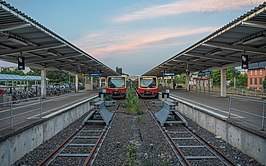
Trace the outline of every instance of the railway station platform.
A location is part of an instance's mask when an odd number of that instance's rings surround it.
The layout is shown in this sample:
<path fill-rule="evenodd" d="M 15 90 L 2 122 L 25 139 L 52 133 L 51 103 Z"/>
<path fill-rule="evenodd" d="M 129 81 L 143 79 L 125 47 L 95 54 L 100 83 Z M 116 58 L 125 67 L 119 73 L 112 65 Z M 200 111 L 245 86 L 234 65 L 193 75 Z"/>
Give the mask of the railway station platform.
<path fill-rule="evenodd" d="M 5 106 L 0 109 L 0 115 L 1 119 L 5 119 L 6 120 L 1 120 L 0 125 L 1 126 L 0 131 L 0 140 L 5 139 L 11 135 L 14 135 L 28 128 L 32 127 L 42 121 L 58 114 L 72 107 L 76 104 L 81 102 L 87 99 L 96 97 L 98 95 L 98 91 L 96 90 L 94 91 L 81 91 L 77 93 L 71 93 L 58 96 L 48 97 L 44 99 L 38 98 L 35 100 L 26 101 L 12 104 L 12 106 Z M 13 117 L 11 119 L 11 113 Z M 12 120 L 12 125 L 11 123 Z"/>
<path fill-rule="evenodd" d="M 194 91 L 188 91 L 179 89 L 177 90 L 170 90 L 170 97 L 175 100 L 176 99 L 184 102 L 190 104 L 190 105 L 203 110 L 209 114 L 224 120 L 226 120 L 234 124 L 244 128 L 250 131 L 260 135 L 266 138 L 266 125 L 264 109 L 266 101 L 265 99 L 248 97 L 234 96 L 221 97 L 216 93 L 206 93 Z M 230 111 L 230 117 L 228 116 Z M 264 115 L 264 121 L 262 120 Z"/>
<path fill-rule="evenodd" d="M 265 119 L 265 99 L 257 98 L 251 98 L 238 96 L 234 96 L 220 97 L 219 94 L 211 93 L 205 93 L 193 91 L 179 90 L 170 90 L 170 100 L 176 101 L 177 105 L 176 109 L 184 115 L 201 126 L 202 127 L 216 135 L 217 138 L 221 138 L 244 153 L 254 158 L 258 161 L 262 163 L 266 163 L 265 156 L 266 149 L 265 142 L 266 144 Z M 165 92 L 162 89 L 161 92 Z"/>

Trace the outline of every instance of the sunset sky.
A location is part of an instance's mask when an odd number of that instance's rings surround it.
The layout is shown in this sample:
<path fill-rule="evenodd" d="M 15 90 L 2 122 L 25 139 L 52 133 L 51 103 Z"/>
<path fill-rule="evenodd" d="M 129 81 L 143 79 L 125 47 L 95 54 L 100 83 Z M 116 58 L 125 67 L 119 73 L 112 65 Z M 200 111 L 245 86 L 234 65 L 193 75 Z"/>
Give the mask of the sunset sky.
<path fill-rule="evenodd" d="M 140 75 L 146 72 L 160 63 L 182 51 L 211 33 L 257 6 L 265 1 L 263 0 L 148 0 L 105 0 L 68 0 L 5 0 L 9 3 L 54 32 L 80 48 L 113 69 L 117 66 L 123 68 L 123 72 L 132 75 Z M 0 63 L 1 67 L 5 63 Z"/>

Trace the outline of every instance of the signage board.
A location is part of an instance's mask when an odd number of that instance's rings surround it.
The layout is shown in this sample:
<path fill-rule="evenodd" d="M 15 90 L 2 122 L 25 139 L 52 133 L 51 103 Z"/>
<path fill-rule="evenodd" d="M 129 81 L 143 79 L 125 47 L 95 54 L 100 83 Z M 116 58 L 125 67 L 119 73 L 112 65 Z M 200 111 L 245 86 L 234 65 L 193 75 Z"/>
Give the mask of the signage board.
<path fill-rule="evenodd" d="M 164 73 L 163 76 L 175 76 L 175 74 L 173 73 Z"/>
<path fill-rule="evenodd" d="M 198 73 L 198 77 L 199 76 L 211 75 L 212 74 L 211 71 L 201 71 Z"/>
<path fill-rule="evenodd" d="M 89 76 L 96 77 L 97 76 L 101 76 L 101 73 L 90 73 Z"/>
<path fill-rule="evenodd" d="M 242 69 L 248 69 L 248 55 L 242 55 L 241 57 L 242 65 Z"/>
<path fill-rule="evenodd" d="M 25 57 L 18 57 L 18 70 L 25 70 Z"/>

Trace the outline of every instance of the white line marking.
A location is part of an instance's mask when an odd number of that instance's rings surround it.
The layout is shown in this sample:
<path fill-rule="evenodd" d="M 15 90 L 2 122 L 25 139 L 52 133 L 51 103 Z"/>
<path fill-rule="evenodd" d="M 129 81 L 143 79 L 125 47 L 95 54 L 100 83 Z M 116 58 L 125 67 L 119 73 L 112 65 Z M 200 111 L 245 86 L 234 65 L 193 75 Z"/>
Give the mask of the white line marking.
<path fill-rule="evenodd" d="M 43 118 L 48 118 L 50 117 L 58 114 L 65 111 L 66 110 L 70 109 L 77 106 L 78 105 L 84 102 L 90 101 L 91 100 L 97 97 L 99 95 L 94 95 L 96 96 L 93 96 L 89 98 L 85 97 L 79 100 L 81 102 L 76 103 L 77 101 L 72 102 L 67 104 L 65 104 L 59 107 L 55 108 L 51 110 L 49 110 L 45 112 L 42 113 L 44 114 L 49 113 L 57 109 L 60 109 L 61 110 L 59 110 L 57 111 L 42 117 Z M 30 117 L 26 119 L 31 119 L 37 117 L 35 116 L 40 116 L 40 114 L 36 114 L 38 115 L 35 115 L 31 117 Z M 63 108 L 61 107 L 63 107 L 68 105 L 71 104 L 73 103 L 73 105 Z M 87 100 L 84 100 L 85 99 Z M 74 104 L 75 103 L 77 104 Z M 61 109 L 60 108 L 62 108 L 62 109 Z"/>
<path fill-rule="evenodd" d="M 78 94 L 73 94 L 75 95 L 65 95 L 61 97 L 62 96 L 58 97 L 60 96 L 56 97 L 53 97 L 42 101 L 42 103 L 44 103 L 48 102 L 52 100 L 56 101 L 66 98 L 76 96 L 78 96 Z M 36 100 L 36 103 L 31 104 L 23 103 L 28 105 L 18 106 L 20 107 L 15 107 L 15 105 L 12 106 L 14 107 L 13 110 L 14 110 L 30 106 L 39 104 L 39 100 Z M 10 109 L 8 109 L 0 111 L 0 113 L 3 113 L 7 111 L 10 111 Z M 55 99 L 57 100 L 54 100 Z"/>
<path fill-rule="evenodd" d="M 225 116 L 207 109 L 200 107 L 201 106 L 206 107 L 210 109 L 225 113 L 225 114 L 229 114 L 227 113 L 229 112 L 221 110 L 207 105 L 193 101 L 193 100 L 186 99 L 178 96 L 173 95 L 169 96 L 173 99 L 180 100 L 184 100 L 181 102 L 183 102 L 196 108 L 198 108 L 202 109 L 207 112 L 220 117 L 224 119 L 228 118 L 226 117 L 228 116 Z M 231 113 L 231 115 L 241 118 L 245 118 L 236 114 Z M 190 102 L 192 103 L 189 103 Z M 195 104 L 192 104 L 193 103 Z M 196 104 L 198 105 L 195 105 Z"/>

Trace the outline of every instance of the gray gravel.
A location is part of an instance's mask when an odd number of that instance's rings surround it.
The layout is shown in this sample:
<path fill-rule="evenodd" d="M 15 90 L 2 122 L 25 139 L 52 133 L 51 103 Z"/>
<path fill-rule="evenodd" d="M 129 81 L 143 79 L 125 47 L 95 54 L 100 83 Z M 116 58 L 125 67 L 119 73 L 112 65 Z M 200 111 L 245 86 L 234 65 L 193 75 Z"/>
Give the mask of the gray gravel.
<path fill-rule="evenodd" d="M 187 120 L 189 125 L 194 131 L 208 142 L 219 150 L 224 154 L 237 165 L 239 166 L 243 166 L 247 165 L 252 166 L 259 166 L 263 164 L 261 164 L 252 158 L 238 150 L 238 149 L 232 146 L 221 139 L 220 138 L 216 138 L 216 135 L 208 131 L 197 124 L 188 118 L 183 115 L 183 117 Z M 161 109 L 160 107 L 156 107 L 153 105 L 154 106 L 151 106 L 155 112 L 160 110 Z M 207 162 L 203 165 L 213 165 L 213 163 L 208 161 L 205 161 Z M 200 162 L 197 163 L 195 162 L 192 164 L 199 165 Z M 151 102 L 149 103 L 152 105 Z M 176 128 L 176 126 L 173 127 Z"/>
<path fill-rule="evenodd" d="M 136 151 L 137 154 L 135 162 L 136 165 L 178 165 L 178 161 L 173 151 L 160 130 L 157 124 L 147 110 L 144 105 L 140 105 L 144 113 L 143 115 L 130 115 L 125 108 L 121 107 L 116 115 L 110 129 L 108 134 L 104 141 L 103 145 L 101 147 L 94 163 L 95 166 L 102 165 L 129 165 L 129 151 L 128 147 L 131 142 L 135 142 L 137 147 Z"/>
<path fill-rule="evenodd" d="M 74 133 L 77 128 L 82 124 L 82 120 L 89 114 L 87 113 L 73 123 L 72 123 L 63 130 L 50 139 L 46 141 L 34 150 L 30 152 L 25 155 L 19 160 L 17 161 L 12 165 L 17 166 L 36 166 L 54 150 L 73 133 Z M 96 127 L 99 128 L 98 126 L 91 126 L 87 128 L 90 129 L 95 129 Z M 59 162 L 56 162 L 52 164 L 55 165 L 62 165 L 63 163 L 60 164 Z M 63 160 L 65 161 L 64 163 L 68 163 L 67 162 L 67 160 Z M 79 161 L 76 162 L 79 163 Z"/>
<path fill-rule="evenodd" d="M 140 116 L 135 116 L 128 114 L 127 110 L 121 106 L 120 106 L 109 131 L 97 155 L 94 165 L 127 165 L 129 157 L 128 156 L 128 146 L 133 140 L 137 146 L 137 152 L 136 165 L 161 165 L 165 164 L 174 165 L 178 165 L 178 162 L 171 147 L 165 140 L 165 138 L 156 123 L 148 112 L 144 106 L 142 106 L 144 114 Z M 41 145 L 33 151 L 32 151 L 16 162 L 14 165 L 18 166 L 25 165 L 25 166 L 32 165 L 36 165 L 57 147 L 79 127 L 86 115 L 85 115 L 70 125 L 65 129 L 61 131 L 55 136 Z M 202 128 L 190 120 L 186 119 L 191 127 L 201 136 L 209 141 L 209 142 L 220 150 L 238 165 L 260 165 L 259 163 L 228 144 L 222 140 L 215 138 L 215 135 Z M 60 162 L 53 164 L 58 165 L 69 165 L 70 161 L 64 160 L 64 163 Z M 115 111 L 117 107 L 108 107 L 109 110 Z M 204 165 L 214 165 L 210 162 L 206 161 Z M 159 108 L 153 107 L 156 112 Z M 74 165 L 81 165 L 79 162 Z M 125 101 L 121 100 L 118 103 Z"/>
<path fill-rule="evenodd" d="M 227 143 L 220 138 L 216 138 L 216 135 L 212 133 L 201 127 L 195 123 L 191 120 L 187 118 L 186 119 L 191 127 L 196 131 L 196 133 L 206 140 L 209 143 L 215 147 L 223 153 L 231 160 L 236 164 L 239 166 L 249 165 L 250 166 L 260 166 L 263 164 L 261 164 L 247 155 L 243 153 L 236 148 Z"/>

